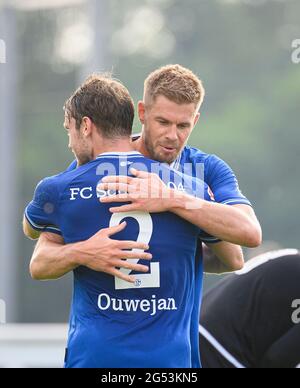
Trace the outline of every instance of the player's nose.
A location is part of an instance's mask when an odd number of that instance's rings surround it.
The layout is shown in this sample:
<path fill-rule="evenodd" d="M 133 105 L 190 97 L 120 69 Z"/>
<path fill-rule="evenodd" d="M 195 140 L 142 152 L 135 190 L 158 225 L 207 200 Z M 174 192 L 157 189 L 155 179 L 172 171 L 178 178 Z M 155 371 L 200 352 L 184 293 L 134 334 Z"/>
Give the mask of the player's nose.
<path fill-rule="evenodd" d="M 176 142 L 178 141 L 178 137 L 177 128 L 175 125 L 173 126 L 172 127 L 168 129 L 168 131 L 166 135 L 166 137 L 169 141 Z"/>

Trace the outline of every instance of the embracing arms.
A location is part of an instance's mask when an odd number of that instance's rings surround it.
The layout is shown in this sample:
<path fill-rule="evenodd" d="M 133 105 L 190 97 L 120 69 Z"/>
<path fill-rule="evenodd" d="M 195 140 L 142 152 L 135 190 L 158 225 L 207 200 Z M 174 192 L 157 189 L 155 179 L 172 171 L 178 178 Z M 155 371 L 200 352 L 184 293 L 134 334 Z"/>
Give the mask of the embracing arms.
<path fill-rule="evenodd" d="M 103 229 L 86 241 L 65 245 L 62 237 L 52 233 L 41 233 L 33 254 L 30 265 L 30 272 L 33 279 L 38 280 L 54 280 L 62 277 L 76 268 L 80 266 L 84 266 L 92 270 L 106 273 L 132 283 L 135 281 L 134 276 L 127 276 L 116 268 L 125 268 L 140 272 L 148 272 L 149 268 L 143 265 L 134 264 L 122 259 L 137 259 L 137 254 L 131 251 L 134 249 L 139 250 L 138 259 L 152 260 L 152 254 L 144 252 L 149 249 L 149 245 L 132 241 L 119 241 L 111 239 L 112 236 L 122 231 L 126 226 L 126 221 L 118 226 L 105 229 Z M 24 218 L 23 226 L 25 235 L 32 239 L 38 238 L 39 233 L 32 229 Z"/>

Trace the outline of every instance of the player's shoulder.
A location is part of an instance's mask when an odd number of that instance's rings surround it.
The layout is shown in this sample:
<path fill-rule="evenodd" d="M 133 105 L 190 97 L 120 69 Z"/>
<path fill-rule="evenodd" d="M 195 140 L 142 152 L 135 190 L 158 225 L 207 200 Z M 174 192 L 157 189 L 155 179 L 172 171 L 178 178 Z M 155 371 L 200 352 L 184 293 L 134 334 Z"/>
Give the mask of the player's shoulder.
<path fill-rule="evenodd" d="M 182 157 L 187 161 L 185 162 L 193 162 L 195 161 L 205 163 L 216 163 L 221 161 L 223 162 L 221 158 L 214 154 L 208 153 L 201 150 L 197 148 L 189 146 L 186 146 L 183 151 Z"/>
<path fill-rule="evenodd" d="M 195 147 L 190 146 L 186 145 L 183 151 L 183 155 L 187 158 L 200 158 L 205 159 L 211 155 Z"/>
<path fill-rule="evenodd" d="M 186 146 L 182 154 L 181 160 L 181 164 L 189 163 L 190 164 L 203 164 L 205 168 L 206 173 L 211 174 L 220 171 L 232 172 L 231 168 L 225 161 L 215 154 L 211 154 L 194 147 Z"/>
<path fill-rule="evenodd" d="M 258 271 L 268 274 L 274 271 L 275 273 L 278 271 L 282 273 L 287 270 L 296 271 L 297 268 L 295 264 L 299 265 L 298 266 L 298 274 L 299 276 L 300 264 L 300 254 L 299 250 L 295 249 L 280 249 L 282 250 L 270 251 L 262 254 L 251 259 L 247 262 L 242 270 L 236 272 L 235 274 L 240 276 L 249 274 L 254 273 Z"/>
<path fill-rule="evenodd" d="M 65 171 L 64 171 L 55 175 L 49 176 L 42 179 L 38 184 L 36 188 L 36 192 L 42 194 L 48 194 L 53 196 L 57 194 L 61 191 L 63 186 L 69 181 L 71 176 L 71 172 Z"/>
<path fill-rule="evenodd" d="M 69 169 L 60 173 L 55 177 L 56 185 L 59 189 L 60 193 L 62 193 L 66 190 L 73 184 L 82 180 L 82 179 L 87 182 L 93 181 L 98 174 L 97 168 L 99 164 L 99 160 L 93 160 L 81 166 L 78 166 L 74 169 Z"/>
<path fill-rule="evenodd" d="M 37 186 L 37 190 L 49 191 L 60 190 L 62 186 L 66 183 L 70 181 L 77 175 L 83 172 L 82 171 L 79 167 L 78 169 L 74 170 L 69 170 L 63 171 L 57 174 L 43 178 L 38 184 Z"/>
<path fill-rule="evenodd" d="M 49 176 L 42 179 L 37 185 L 36 189 L 41 191 L 42 190 L 50 190 L 56 188 L 57 185 L 59 180 L 59 175 L 61 174 L 56 174 L 58 175 Z"/>
<path fill-rule="evenodd" d="M 37 185 L 35 189 L 34 195 L 34 199 L 36 203 L 44 203 L 48 202 L 50 203 L 54 202 L 58 200 L 59 194 L 59 175 L 53 175 L 55 176 L 51 176 L 43 178 Z"/>

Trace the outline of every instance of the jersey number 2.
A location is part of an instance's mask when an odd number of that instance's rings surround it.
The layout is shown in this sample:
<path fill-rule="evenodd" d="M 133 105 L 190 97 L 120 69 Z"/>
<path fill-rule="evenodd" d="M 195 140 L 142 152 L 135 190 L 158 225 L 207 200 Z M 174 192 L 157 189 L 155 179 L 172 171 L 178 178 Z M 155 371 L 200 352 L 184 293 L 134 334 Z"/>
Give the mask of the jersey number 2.
<path fill-rule="evenodd" d="M 151 215 L 149 213 L 137 212 L 129 212 L 131 213 L 114 214 L 111 219 L 110 224 L 110 228 L 118 225 L 126 218 L 132 218 L 138 222 L 139 226 L 139 235 L 137 241 L 142 243 L 149 244 L 153 233 L 153 223 Z M 150 267 L 151 273 L 149 274 L 141 274 L 135 275 L 136 280 L 135 284 L 129 283 L 116 277 L 115 278 L 115 286 L 116 290 L 134 289 L 143 288 L 160 288 L 160 263 L 151 263 Z M 130 275 L 132 271 L 127 269 L 121 269 L 121 272 L 126 275 Z M 137 264 L 139 260 L 130 260 L 132 259 L 126 261 Z M 142 253 L 142 250 L 134 249 L 133 252 L 137 253 Z"/>

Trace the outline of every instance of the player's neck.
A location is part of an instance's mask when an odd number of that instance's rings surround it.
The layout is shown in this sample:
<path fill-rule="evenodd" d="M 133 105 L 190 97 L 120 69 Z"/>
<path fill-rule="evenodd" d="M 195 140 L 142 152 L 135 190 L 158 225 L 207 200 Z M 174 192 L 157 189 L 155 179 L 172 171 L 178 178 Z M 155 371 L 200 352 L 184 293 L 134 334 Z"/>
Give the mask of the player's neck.
<path fill-rule="evenodd" d="M 95 160 L 100 154 L 106 153 L 125 152 L 130 152 L 135 151 L 135 149 L 132 143 L 130 138 L 119 138 L 117 139 L 102 139 L 101 142 L 94 147 L 93 156 Z"/>
<path fill-rule="evenodd" d="M 151 155 L 149 153 L 145 144 L 144 137 L 143 133 L 140 137 L 132 143 L 135 150 L 143 155 L 148 158 L 151 158 Z"/>

